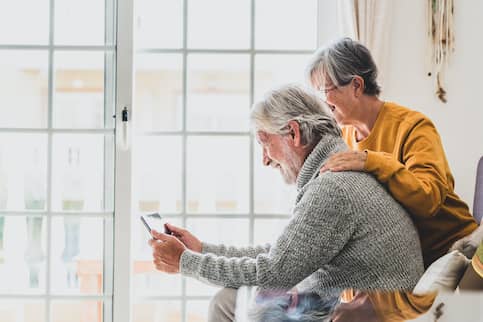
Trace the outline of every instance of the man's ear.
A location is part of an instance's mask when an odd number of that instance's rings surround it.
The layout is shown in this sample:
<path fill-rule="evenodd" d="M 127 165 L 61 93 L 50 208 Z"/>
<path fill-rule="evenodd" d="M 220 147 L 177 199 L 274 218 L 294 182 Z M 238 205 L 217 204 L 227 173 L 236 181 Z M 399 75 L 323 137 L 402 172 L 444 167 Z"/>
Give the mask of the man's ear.
<path fill-rule="evenodd" d="M 288 124 L 289 130 L 289 135 L 292 141 L 294 146 L 298 147 L 302 146 L 302 142 L 301 137 L 300 127 L 298 122 L 294 120 L 290 120 Z"/>
<path fill-rule="evenodd" d="M 358 76 L 354 76 L 353 80 L 352 81 L 352 85 L 354 89 L 354 93 L 356 97 L 360 97 L 364 92 L 365 85 L 364 80 L 362 77 Z"/>

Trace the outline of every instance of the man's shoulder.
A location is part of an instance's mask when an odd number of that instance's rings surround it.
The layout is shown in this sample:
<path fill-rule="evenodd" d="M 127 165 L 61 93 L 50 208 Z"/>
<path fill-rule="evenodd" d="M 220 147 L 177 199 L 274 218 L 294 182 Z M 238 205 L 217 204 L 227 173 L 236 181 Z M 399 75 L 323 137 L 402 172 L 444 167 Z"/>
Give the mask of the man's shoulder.
<path fill-rule="evenodd" d="M 336 171 L 338 172 L 327 171 L 319 175 L 308 183 L 311 183 L 323 186 L 326 185 L 334 185 L 338 187 L 343 191 L 354 187 L 354 184 L 360 184 L 369 183 L 378 185 L 377 180 L 371 175 L 365 172 L 359 171 Z"/>
<path fill-rule="evenodd" d="M 375 178 L 368 173 L 356 171 L 345 171 L 335 172 L 327 171 L 314 177 L 306 184 L 301 192 L 304 193 L 310 192 L 311 193 L 317 192 L 318 193 L 327 193 L 331 196 L 335 196 L 342 197 L 354 194 L 354 192 L 364 187 L 371 189 L 376 188 L 382 188 Z"/>
<path fill-rule="evenodd" d="M 377 181 L 373 175 L 364 172 L 354 171 L 348 171 L 332 172 L 328 171 L 310 180 L 300 193 L 298 200 L 305 196 L 307 199 L 316 198 L 324 198 L 319 202 L 329 203 L 346 204 L 348 208 L 353 206 L 358 207 L 371 205 L 372 208 L 383 208 L 387 207 L 392 208 L 399 206 L 384 187 Z"/>

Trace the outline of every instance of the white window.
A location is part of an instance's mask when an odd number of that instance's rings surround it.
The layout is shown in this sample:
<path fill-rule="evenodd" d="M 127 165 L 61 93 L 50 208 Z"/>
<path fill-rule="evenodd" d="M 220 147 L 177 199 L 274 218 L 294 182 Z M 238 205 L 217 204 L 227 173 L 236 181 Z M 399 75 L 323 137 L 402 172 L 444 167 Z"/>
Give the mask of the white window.
<path fill-rule="evenodd" d="M 185 226 L 203 240 L 239 245 L 272 241 L 290 213 L 294 193 L 293 188 L 285 187 L 279 174 L 262 166 L 259 147 L 250 133 L 248 117 L 251 104 L 272 87 L 289 82 L 302 81 L 307 59 L 317 45 L 318 0 L 104 0 L 9 0 L 0 2 L 0 29 L 11 31 L 0 33 L 0 95 L 2 99 L 0 125 L 0 321 L 5 322 L 86 322 L 205 321 L 208 299 L 217 290 L 194 280 L 155 272 L 152 264 L 147 234 L 137 217 L 142 213 L 158 212 L 174 224 Z M 131 122 L 124 128 L 120 112 L 127 106 Z M 127 150 L 123 149 L 125 130 L 129 130 Z"/>
<path fill-rule="evenodd" d="M 250 134 L 248 119 L 251 104 L 269 89 L 287 82 L 302 82 L 308 58 L 317 46 L 317 1 L 234 0 L 174 1 L 134 0 L 135 12 L 135 78 L 133 144 L 133 188 L 135 213 L 158 212 L 174 223 L 187 227 L 202 240 L 237 245 L 272 241 L 283 226 L 290 212 L 294 196 L 294 188 L 285 186 L 279 174 L 270 169 L 263 169 L 259 146 Z M 132 312 L 133 322 L 150 321 L 205 321 L 209 299 L 218 289 L 192 279 L 160 274 L 154 270 L 144 227 L 134 224 L 133 270 L 132 277 L 134 294 Z"/>
<path fill-rule="evenodd" d="M 114 82 L 115 32 L 115 7 L 113 1 L 27 0 L 0 2 L 0 26 L 3 31 L 0 38 L 0 95 L 2 99 L 0 127 L 0 318 L 1 322 L 74 321 L 112 321 L 114 200 L 114 106 L 115 86 Z"/>

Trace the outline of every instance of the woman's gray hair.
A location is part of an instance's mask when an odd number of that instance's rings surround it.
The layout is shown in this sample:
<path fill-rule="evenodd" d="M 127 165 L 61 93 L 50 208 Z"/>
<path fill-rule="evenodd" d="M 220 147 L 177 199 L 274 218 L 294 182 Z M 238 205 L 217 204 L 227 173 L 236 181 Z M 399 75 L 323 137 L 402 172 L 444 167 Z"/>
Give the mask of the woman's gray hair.
<path fill-rule="evenodd" d="M 377 75 L 378 73 L 376 65 L 369 50 L 362 44 L 350 38 L 343 38 L 328 46 L 319 48 L 314 54 L 306 70 L 307 79 L 311 84 L 315 79 L 319 84 L 323 84 L 326 77 L 337 87 L 349 84 L 355 76 L 359 76 L 363 78 L 364 82 L 364 94 L 372 96 L 379 96 L 381 89 L 377 82 Z"/>
<path fill-rule="evenodd" d="M 268 92 L 262 100 L 254 104 L 251 111 L 250 118 L 251 123 L 254 130 L 261 130 L 268 133 L 284 135 L 289 133 L 288 123 L 293 120 L 299 124 L 302 144 L 306 145 L 315 144 L 325 135 L 341 136 L 341 131 L 335 120 L 330 114 L 331 113 L 325 103 L 311 90 L 300 85 L 290 84 Z"/>

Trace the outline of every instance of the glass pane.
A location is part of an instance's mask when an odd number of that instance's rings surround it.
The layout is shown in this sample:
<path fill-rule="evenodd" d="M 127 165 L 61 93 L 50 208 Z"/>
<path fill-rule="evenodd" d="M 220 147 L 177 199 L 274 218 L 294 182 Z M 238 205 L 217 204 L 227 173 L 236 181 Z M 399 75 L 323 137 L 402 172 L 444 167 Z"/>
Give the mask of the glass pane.
<path fill-rule="evenodd" d="M 44 134 L 11 134 L 0 134 L 0 210 L 24 210 L 41 211 L 46 209 L 46 196 L 47 192 L 46 188 L 47 158 L 47 136 Z"/>
<path fill-rule="evenodd" d="M 52 208 L 56 211 L 92 212 L 101 211 L 112 211 L 112 203 L 105 200 L 112 200 L 113 191 L 105 191 L 104 186 L 104 176 L 111 175 L 114 170 L 113 165 L 107 165 L 105 170 L 104 155 L 105 151 L 112 151 L 113 147 L 112 135 L 86 134 L 55 134 L 53 137 L 53 152 L 52 156 L 53 160 L 52 187 Z"/>
<path fill-rule="evenodd" d="M 0 293 L 39 293 L 45 291 L 46 261 L 46 223 L 45 218 L 38 216 L 19 216 L 0 216 Z"/>
<path fill-rule="evenodd" d="M 223 244 L 231 246 L 246 246 L 249 242 L 248 237 L 249 223 L 248 219 L 229 219 L 207 218 L 187 218 L 187 229 L 202 241 L 217 244 Z"/>
<path fill-rule="evenodd" d="M 0 321 L 5 322 L 45 322 L 45 307 L 43 301 L 32 301 L 6 300 L 0 300 Z"/>
<path fill-rule="evenodd" d="M 291 214 L 292 209 L 295 201 L 296 193 L 296 185 L 290 186 L 285 183 L 279 170 L 269 167 L 263 166 L 262 159 L 262 152 L 260 147 L 257 143 L 254 149 L 254 209 L 255 213 L 275 214 Z"/>
<path fill-rule="evenodd" d="M 248 172 L 249 142 L 248 137 L 207 137 L 189 137 L 187 143 L 187 211 L 191 213 L 248 213 L 248 185 L 249 181 Z"/>
<path fill-rule="evenodd" d="M 207 319 L 208 315 L 209 301 L 202 300 L 197 300 L 195 301 L 187 301 L 186 308 L 186 317 L 187 317 L 186 321 L 189 322 L 204 322 L 209 320 Z"/>
<path fill-rule="evenodd" d="M 47 44 L 49 36 L 49 0 L 5 0 L 0 2 L 0 30 L 3 30 L 0 34 L 0 43 L 5 44 Z"/>
<path fill-rule="evenodd" d="M 183 24 L 183 1 L 175 0 L 136 0 L 135 5 L 136 12 L 135 25 L 136 39 L 138 48 L 182 48 Z"/>
<path fill-rule="evenodd" d="M 178 322 L 182 321 L 181 307 L 181 303 L 178 301 L 159 301 L 155 302 L 151 301 L 141 301 L 133 304 L 133 316 L 132 321 L 135 322 Z"/>
<path fill-rule="evenodd" d="M 52 290 L 57 293 L 82 294 L 102 294 L 103 290 L 103 279 L 104 261 L 103 257 L 104 235 L 104 220 L 101 218 L 87 218 L 69 215 L 62 217 L 56 217 L 52 219 L 52 251 L 51 276 Z"/>
<path fill-rule="evenodd" d="M 315 50 L 317 43 L 317 0 L 307 0 L 303 1 L 295 0 L 264 0 L 262 1 L 255 1 L 255 47 L 258 49 L 300 49 Z"/>
<path fill-rule="evenodd" d="M 134 157 L 133 177 L 135 186 L 136 205 L 139 212 L 180 213 L 182 208 L 181 193 L 182 176 L 181 145 L 181 137 L 174 137 L 140 136 L 136 138 L 136 146 Z"/>
<path fill-rule="evenodd" d="M 147 244 L 150 237 L 146 229 L 139 219 L 133 218 L 134 231 L 133 232 L 134 257 L 133 264 L 133 287 L 134 291 L 137 296 L 181 296 L 181 275 L 172 275 L 163 273 L 156 270 L 153 263 L 152 252 L 152 248 Z M 165 220 L 174 225 L 181 226 L 181 218 L 169 218 Z"/>
<path fill-rule="evenodd" d="M 56 53 L 54 58 L 55 64 L 54 111 L 54 127 L 63 128 L 104 128 L 104 53 L 100 52 L 63 52 L 61 53 Z"/>
<path fill-rule="evenodd" d="M 55 0 L 55 29 L 54 38 L 56 44 L 77 45 L 103 45 L 105 37 L 104 29 L 105 11 L 105 1 L 93 0 L 85 0 L 81 1 L 71 0 Z"/>
<path fill-rule="evenodd" d="M 5 50 L 0 52 L 0 95 L 4 108 L 2 108 L 2 118 L 0 118 L 0 127 L 29 128 L 43 128 L 47 127 L 48 93 L 48 56 L 46 51 L 17 51 Z M 8 31 L 1 34 L 13 34 Z M 0 8 L 0 16 L 3 12 Z"/>
<path fill-rule="evenodd" d="M 249 242 L 249 223 L 248 219 L 193 219 L 189 218 L 187 221 L 187 229 L 202 241 L 218 244 L 222 244 L 230 246 L 246 246 Z M 221 288 L 212 286 L 192 278 L 186 278 L 187 291 L 187 295 L 192 296 L 212 296 Z"/>
<path fill-rule="evenodd" d="M 254 245 L 260 245 L 264 244 L 269 243 L 273 245 L 281 234 L 283 230 L 288 223 L 289 219 L 256 219 L 254 226 Z"/>
<path fill-rule="evenodd" d="M 51 317 L 52 322 L 102 322 L 103 320 L 103 303 L 100 301 L 53 301 L 51 305 Z"/>
<path fill-rule="evenodd" d="M 248 48 L 250 43 L 250 0 L 233 0 L 229 1 L 221 0 L 205 0 L 203 1 L 188 1 L 188 47 L 193 48 L 209 48 L 213 49 L 218 48 L 228 49 L 237 48 Z"/>
<path fill-rule="evenodd" d="M 248 131 L 249 99 L 249 55 L 213 55 L 201 54 L 188 56 L 188 70 L 187 125 L 189 130 L 208 131 L 212 130 L 229 131 Z"/>
<path fill-rule="evenodd" d="M 134 102 L 136 109 L 136 116 L 134 119 L 136 129 L 144 131 L 161 130 L 181 130 L 182 124 L 182 56 L 178 54 L 136 54 L 135 73 L 135 95 Z"/>
<path fill-rule="evenodd" d="M 261 54 L 255 56 L 255 100 L 261 99 L 268 91 L 285 84 L 290 83 L 300 83 L 305 84 L 305 69 L 309 61 L 310 55 L 294 54 Z"/>
<path fill-rule="evenodd" d="M 213 296 L 219 289 L 220 291 L 220 287 L 211 285 L 197 280 L 198 279 L 192 278 L 187 278 L 186 281 L 186 292 L 188 296 Z"/>

